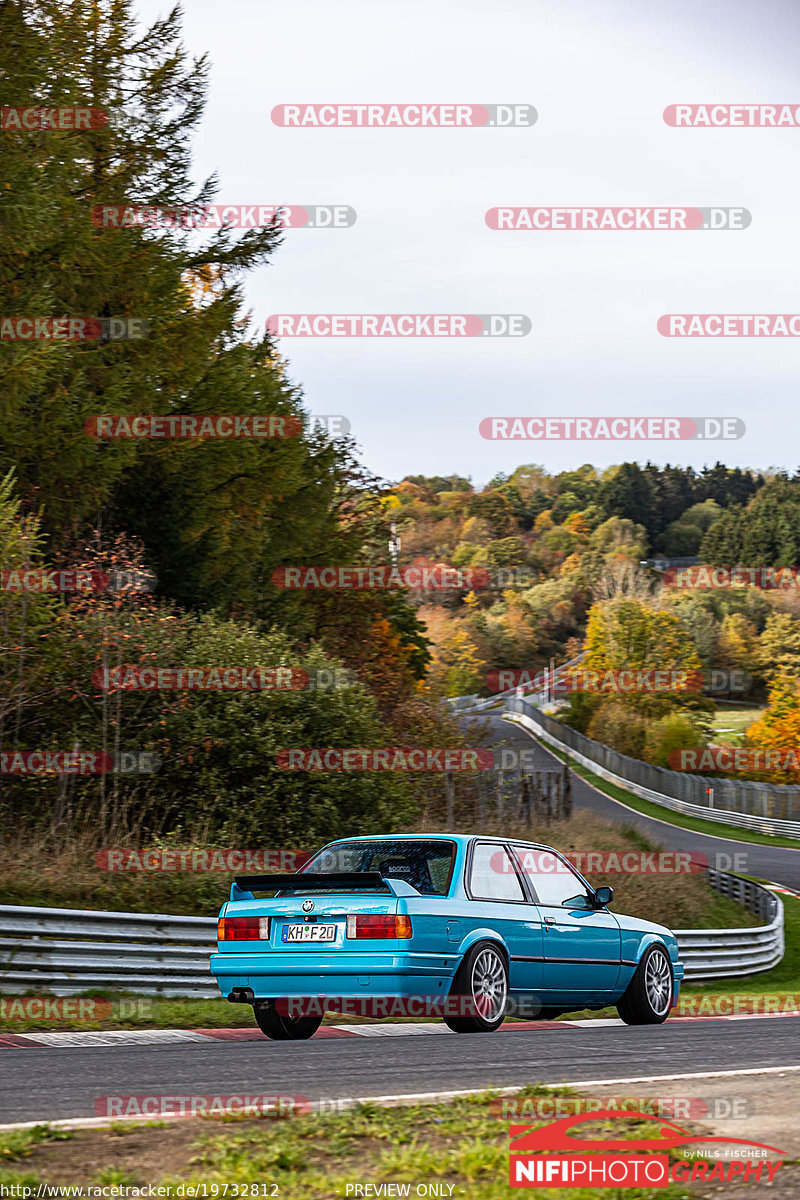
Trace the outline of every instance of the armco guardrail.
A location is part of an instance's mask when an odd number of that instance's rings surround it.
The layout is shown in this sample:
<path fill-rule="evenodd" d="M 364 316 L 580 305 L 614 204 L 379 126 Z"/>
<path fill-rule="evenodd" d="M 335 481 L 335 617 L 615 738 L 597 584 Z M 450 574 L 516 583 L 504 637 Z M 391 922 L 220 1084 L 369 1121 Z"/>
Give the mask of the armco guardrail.
<path fill-rule="evenodd" d="M 219 991 L 209 970 L 208 955 L 216 949 L 214 918 L 22 907 L 0 904 L 0 924 L 5 934 L 0 940 L 0 994 L 36 994 L 73 995 L 92 989 L 153 995 L 219 998 Z M 722 872 L 708 871 L 710 884 L 768 921 L 761 927 L 676 931 L 688 979 L 696 981 L 761 972 L 778 963 L 784 955 L 783 906 L 779 898 L 754 883 Z"/>
<path fill-rule="evenodd" d="M 785 948 L 783 903 L 774 893 L 751 880 L 709 868 L 707 873 L 709 882 L 715 890 L 735 901 L 766 922 L 761 926 L 710 930 L 675 930 L 682 957 L 686 964 L 686 980 L 699 983 L 728 977 L 752 975 L 775 966 L 782 960 Z"/>
<path fill-rule="evenodd" d="M 451 698 L 447 702 L 451 707 L 451 713 L 455 716 L 467 715 L 473 713 L 482 711 L 500 705 L 505 697 L 499 696 L 494 696 L 487 698 L 482 698 L 474 695 Z"/>
<path fill-rule="evenodd" d="M 631 758 L 587 737 L 540 711 L 524 699 L 508 698 L 505 702 L 506 712 L 548 744 L 568 750 L 573 758 L 603 778 L 621 785 L 634 794 L 674 811 L 712 821 L 760 831 L 768 834 L 800 838 L 800 820 L 792 818 L 800 812 L 800 787 L 704 776 L 665 769 Z M 708 796 L 709 786 L 714 793 Z"/>
<path fill-rule="evenodd" d="M 63 909 L 35 908 L 0 905 L 0 993 L 11 994 L 47 992 L 57 995 L 73 995 L 93 988 L 170 996 L 216 997 L 220 995 L 209 969 L 209 953 L 215 949 L 216 922 L 214 918 Z"/>

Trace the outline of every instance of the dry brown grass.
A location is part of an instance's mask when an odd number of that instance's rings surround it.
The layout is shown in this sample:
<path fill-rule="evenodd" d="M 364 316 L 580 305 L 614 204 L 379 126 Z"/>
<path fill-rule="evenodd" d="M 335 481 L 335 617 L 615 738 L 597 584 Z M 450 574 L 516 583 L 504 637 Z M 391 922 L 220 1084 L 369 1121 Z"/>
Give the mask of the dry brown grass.
<path fill-rule="evenodd" d="M 214 915 L 228 895 L 232 876 L 222 873 L 178 872 L 141 872 L 109 873 L 98 868 L 94 861 L 100 847 L 88 832 L 71 842 L 58 845 L 24 836 L 8 837 L 0 844 L 0 902 L 35 906 Z M 615 888 L 614 910 L 679 928 L 747 925 L 757 923 L 743 909 L 713 892 L 702 874 L 636 874 L 614 872 L 587 876 L 595 887 L 605 883 Z M 575 852 L 606 851 L 621 855 L 630 851 L 651 851 L 655 849 L 637 830 L 614 824 L 580 811 L 568 820 L 530 827 L 506 820 L 501 828 L 490 820 L 480 828 L 473 822 L 455 822 L 455 831 L 506 836 L 545 843 L 569 856 Z M 417 826 L 419 832 L 433 832 L 433 827 Z"/>
<path fill-rule="evenodd" d="M 207 915 L 215 915 L 229 895 L 231 876 L 223 873 L 165 872 L 108 872 L 97 867 L 95 859 L 102 846 L 87 832 L 70 842 L 53 843 L 50 839 L 36 838 L 21 834 L 5 838 L 0 845 L 0 903 L 36 906 Z"/>

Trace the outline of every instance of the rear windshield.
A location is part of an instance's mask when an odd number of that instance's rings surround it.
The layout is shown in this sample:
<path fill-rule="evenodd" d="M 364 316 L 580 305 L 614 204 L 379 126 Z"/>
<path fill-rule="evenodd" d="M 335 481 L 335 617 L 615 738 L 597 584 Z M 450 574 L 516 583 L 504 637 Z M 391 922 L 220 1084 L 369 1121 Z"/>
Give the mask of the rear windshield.
<path fill-rule="evenodd" d="M 455 844 L 448 841 L 387 839 L 379 841 L 352 841 L 333 845 L 320 851 L 318 855 L 305 865 L 303 870 L 315 873 L 379 871 L 384 877 L 403 879 L 423 895 L 447 895 L 455 856 Z"/>

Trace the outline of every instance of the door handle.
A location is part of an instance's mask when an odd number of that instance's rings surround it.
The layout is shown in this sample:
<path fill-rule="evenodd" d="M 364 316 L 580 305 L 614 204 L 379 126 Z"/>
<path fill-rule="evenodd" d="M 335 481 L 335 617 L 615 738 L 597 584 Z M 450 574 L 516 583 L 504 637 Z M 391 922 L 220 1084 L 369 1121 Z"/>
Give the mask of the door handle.
<path fill-rule="evenodd" d="M 557 922 L 555 918 L 548 916 L 544 916 L 544 923 L 547 925 L 555 925 Z"/>

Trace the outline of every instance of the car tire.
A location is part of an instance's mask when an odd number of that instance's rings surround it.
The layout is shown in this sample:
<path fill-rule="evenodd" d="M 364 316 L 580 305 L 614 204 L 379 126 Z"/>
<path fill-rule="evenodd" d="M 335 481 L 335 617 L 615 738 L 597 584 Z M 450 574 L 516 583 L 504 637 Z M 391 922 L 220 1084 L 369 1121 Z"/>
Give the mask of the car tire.
<path fill-rule="evenodd" d="M 469 948 L 456 973 L 449 995 L 448 1000 L 461 1002 L 456 1004 L 457 1009 L 469 1006 L 473 1012 L 444 1015 L 443 1019 L 450 1029 L 458 1033 L 494 1032 L 504 1021 L 508 1004 L 508 967 L 504 952 L 495 942 L 480 942 Z M 473 1002 L 468 1005 L 462 1005 L 465 1000 Z"/>
<path fill-rule="evenodd" d="M 274 1000 L 256 1000 L 253 1005 L 255 1019 L 262 1033 L 271 1040 L 302 1040 L 310 1038 L 318 1029 L 322 1021 L 322 1013 L 298 1017 L 292 1017 L 278 1012 Z"/>
<path fill-rule="evenodd" d="M 666 948 L 661 944 L 653 944 L 646 950 L 625 992 L 616 1005 L 619 1016 L 628 1025 L 658 1024 L 666 1020 L 672 1004 L 674 981 L 672 966 Z"/>

